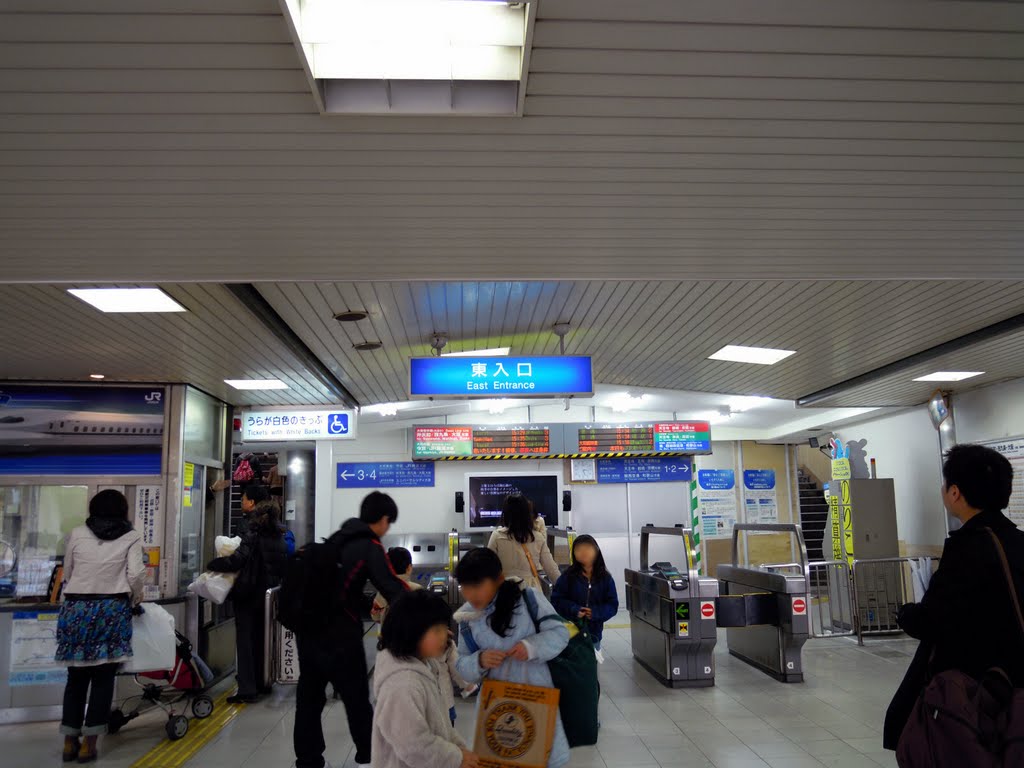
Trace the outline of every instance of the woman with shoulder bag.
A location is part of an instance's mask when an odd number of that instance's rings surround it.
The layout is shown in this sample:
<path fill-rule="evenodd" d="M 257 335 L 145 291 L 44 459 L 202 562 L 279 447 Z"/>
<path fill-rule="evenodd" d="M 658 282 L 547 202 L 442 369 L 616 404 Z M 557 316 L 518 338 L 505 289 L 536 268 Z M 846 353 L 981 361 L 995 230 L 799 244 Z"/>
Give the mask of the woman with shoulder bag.
<path fill-rule="evenodd" d="M 68 678 L 64 693 L 61 731 L 64 735 L 63 762 L 87 763 L 97 760 L 97 736 L 106 732 L 114 694 L 115 676 L 119 664 L 132 656 L 132 607 L 142 601 L 145 572 L 141 536 L 128 520 L 128 503 L 123 493 L 109 489 L 98 493 L 89 503 L 89 515 L 84 525 L 74 529 L 69 536 L 64 555 L 64 593 L 58 621 L 56 660 L 68 665 Z"/>
<path fill-rule="evenodd" d="M 507 576 L 520 579 L 528 586 L 537 589 L 542 589 L 539 567 L 543 569 L 553 585 L 562 574 L 548 547 L 545 536 L 538 534 L 532 504 L 524 495 L 509 495 L 505 501 L 502 517 L 502 528 L 494 531 L 486 547 L 497 553 Z"/>
<path fill-rule="evenodd" d="M 229 597 L 234 609 L 236 624 L 236 642 L 238 691 L 228 699 L 228 703 L 254 703 L 259 695 L 270 692 L 259 678 L 264 650 L 265 591 L 280 584 L 287 556 L 287 547 L 279 522 L 280 513 L 277 504 L 271 501 L 260 501 L 247 518 L 248 529 L 243 533 L 241 543 L 235 552 L 228 556 L 215 558 L 207 566 L 208 570 L 220 573 L 238 573 Z"/>

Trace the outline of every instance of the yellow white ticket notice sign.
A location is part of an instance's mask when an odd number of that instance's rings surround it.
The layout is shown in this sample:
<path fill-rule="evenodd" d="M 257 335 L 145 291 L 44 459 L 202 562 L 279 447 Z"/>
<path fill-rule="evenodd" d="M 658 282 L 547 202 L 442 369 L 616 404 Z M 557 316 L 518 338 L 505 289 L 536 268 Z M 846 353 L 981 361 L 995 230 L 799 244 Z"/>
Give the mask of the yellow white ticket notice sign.
<path fill-rule="evenodd" d="M 481 703 L 473 751 L 479 756 L 481 768 L 545 768 L 552 748 L 558 713 L 559 693 L 557 689 L 511 683 L 487 679 L 483 684 L 480 694 Z"/>

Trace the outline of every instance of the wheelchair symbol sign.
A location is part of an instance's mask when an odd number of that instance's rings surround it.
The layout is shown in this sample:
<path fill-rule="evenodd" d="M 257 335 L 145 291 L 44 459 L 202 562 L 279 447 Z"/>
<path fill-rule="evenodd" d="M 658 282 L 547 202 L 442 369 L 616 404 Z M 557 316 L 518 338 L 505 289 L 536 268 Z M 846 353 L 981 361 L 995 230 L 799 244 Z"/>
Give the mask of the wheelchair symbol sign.
<path fill-rule="evenodd" d="M 344 435 L 349 433 L 349 415 L 344 413 L 334 413 L 329 415 L 328 420 L 328 432 L 332 435 Z"/>

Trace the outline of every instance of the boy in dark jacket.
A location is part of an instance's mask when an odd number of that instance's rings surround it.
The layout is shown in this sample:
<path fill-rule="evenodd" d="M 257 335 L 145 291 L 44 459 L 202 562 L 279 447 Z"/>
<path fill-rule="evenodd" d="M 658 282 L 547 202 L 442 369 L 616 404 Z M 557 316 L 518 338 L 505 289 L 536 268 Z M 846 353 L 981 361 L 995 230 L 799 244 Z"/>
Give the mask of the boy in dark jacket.
<path fill-rule="evenodd" d="M 363 642 L 363 616 L 369 611 L 369 601 L 364 592 L 367 580 L 390 602 L 406 591 L 407 586 L 394 571 L 381 540 L 398 517 L 398 509 L 391 496 L 375 491 L 362 500 L 359 518 L 346 521 L 326 543 L 336 555 L 337 575 L 330 584 L 324 584 L 324 605 L 331 613 L 324 627 L 309 631 L 300 631 L 297 637 L 300 677 L 297 690 L 294 741 L 297 768 L 323 768 L 325 746 L 321 718 L 326 699 L 324 691 L 329 681 L 343 700 L 351 735 L 356 747 L 355 763 L 362 765 L 370 764 L 373 712 L 371 708 L 367 666 Z"/>

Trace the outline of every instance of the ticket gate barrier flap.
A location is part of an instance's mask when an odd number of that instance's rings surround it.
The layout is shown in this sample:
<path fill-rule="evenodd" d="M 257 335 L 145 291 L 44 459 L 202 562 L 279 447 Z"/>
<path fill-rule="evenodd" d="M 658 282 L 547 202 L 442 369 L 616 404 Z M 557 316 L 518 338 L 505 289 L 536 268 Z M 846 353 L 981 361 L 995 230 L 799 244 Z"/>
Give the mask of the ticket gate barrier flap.
<path fill-rule="evenodd" d="M 719 625 L 727 627 L 727 638 L 730 654 L 760 669 L 781 682 L 794 683 L 803 681 L 801 650 L 810 635 L 810 621 L 807 596 L 806 577 L 789 575 L 733 566 L 721 565 L 718 569 L 722 594 L 715 603 L 720 615 Z"/>

